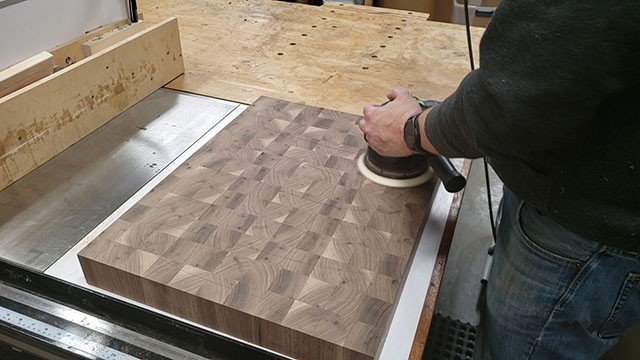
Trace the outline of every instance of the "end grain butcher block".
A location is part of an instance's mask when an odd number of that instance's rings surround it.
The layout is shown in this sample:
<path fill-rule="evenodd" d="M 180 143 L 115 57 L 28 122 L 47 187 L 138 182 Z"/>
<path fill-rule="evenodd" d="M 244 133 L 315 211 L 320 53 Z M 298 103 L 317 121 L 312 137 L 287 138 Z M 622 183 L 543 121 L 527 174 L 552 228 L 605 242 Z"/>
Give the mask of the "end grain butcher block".
<path fill-rule="evenodd" d="M 379 352 L 409 263 L 426 218 L 434 187 L 433 181 L 417 188 L 397 189 L 380 186 L 363 178 L 357 170 L 356 159 L 367 147 L 355 123 L 358 117 L 334 111 L 263 97 L 258 100 L 81 251 L 79 258 L 88 283 L 293 357 L 305 359 L 371 359 Z"/>

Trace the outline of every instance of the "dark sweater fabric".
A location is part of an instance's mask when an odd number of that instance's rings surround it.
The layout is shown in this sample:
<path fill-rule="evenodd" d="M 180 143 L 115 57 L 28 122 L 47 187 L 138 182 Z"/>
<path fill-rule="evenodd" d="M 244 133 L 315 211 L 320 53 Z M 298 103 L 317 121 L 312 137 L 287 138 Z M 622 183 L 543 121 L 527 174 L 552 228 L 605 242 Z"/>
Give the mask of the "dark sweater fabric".
<path fill-rule="evenodd" d="M 425 126 L 429 138 L 439 152 L 448 157 L 487 158 L 505 184 L 521 198 L 531 203 L 542 213 L 574 232 L 603 244 L 630 251 L 640 253 L 640 0 L 595 1 L 537 0 L 502 0 L 481 41 L 480 50 L 480 67 L 468 75 L 453 94 L 430 112 Z"/>

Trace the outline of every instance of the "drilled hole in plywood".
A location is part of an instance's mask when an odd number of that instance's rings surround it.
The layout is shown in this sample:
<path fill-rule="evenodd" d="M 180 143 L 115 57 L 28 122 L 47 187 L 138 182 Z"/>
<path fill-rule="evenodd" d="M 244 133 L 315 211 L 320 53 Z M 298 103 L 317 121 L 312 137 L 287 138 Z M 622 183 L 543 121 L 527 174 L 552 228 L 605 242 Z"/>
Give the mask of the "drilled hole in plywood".
<path fill-rule="evenodd" d="M 380 48 L 384 48 L 387 46 L 385 45 L 380 45 Z"/>
<path fill-rule="evenodd" d="M 106 67 L 106 70 L 110 69 L 109 68 L 108 64 Z"/>
<path fill-rule="evenodd" d="M 367 70 L 370 68 L 367 66 L 363 66 L 362 68 L 363 70 Z"/>
<path fill-rule="evenodd" d="M 327 18 L 325 17 L 320 18 L 323 20 L 327 20 Z"/>
<path fill-rule="evenodd" d="M 413 12 L 408 12 L 409 15 L 413 14 Z"/>
<path fill-rule="evenodd" d="M 390 39 L 394 37 L 391 35 L 389 35 L 388 38 L 390 38 Z"/>
<path fill-rule="evenodd" d="M 395 27 L 396 30 L 401 30 L 401 27 Z"/>
<path fill-rule="evenodd" d="M 291 42 L 293 43 L 291 43 L 289 44 L 293 46 L 297 44 L 295 42 Z"/>
<path fill-rule="evenodd" d="M 308 34 L 305 33 L 301 34 L 301 36 L 308 36 L 306 35 Z"/>
<path fill-rule="evenodd" d="M 402 22 L 406 22 L 406 19 L 401 19 Z"/>
<path fill-rule="evenodd" d="M 333 25 L 332 28 L 337 28 L 337 26 L 335 25 Z"/>
<path fill-rule="evenodd" d="M 317 26 L 316 25 L 312 25 L 312 28 L 316 28 Z"/>
<path fill-rule="evenodd" d="M 379 56 L 375 55 L 370 56 L 373 58 L 377 58 Z"/>
<path fill-rule="evenodd" d="M 276 54 L 280 56 L 284 55 L 284 53 L 280 52 Z"/>

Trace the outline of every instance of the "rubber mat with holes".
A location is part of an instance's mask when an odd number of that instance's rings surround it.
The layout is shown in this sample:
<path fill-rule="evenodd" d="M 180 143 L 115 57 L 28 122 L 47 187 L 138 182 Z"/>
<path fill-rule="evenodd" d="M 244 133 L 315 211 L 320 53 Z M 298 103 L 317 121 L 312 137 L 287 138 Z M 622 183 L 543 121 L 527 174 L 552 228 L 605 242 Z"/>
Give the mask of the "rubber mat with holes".
<path fill-rule="evenodd" d="M 439 314 L 435 314 L 432 320 L 427 341 L 423 355 L 423 360 L 469 360 L 473 359 L 477 330 L 475 326 L 452 319 L 449 317 L 445 317 Z"/>

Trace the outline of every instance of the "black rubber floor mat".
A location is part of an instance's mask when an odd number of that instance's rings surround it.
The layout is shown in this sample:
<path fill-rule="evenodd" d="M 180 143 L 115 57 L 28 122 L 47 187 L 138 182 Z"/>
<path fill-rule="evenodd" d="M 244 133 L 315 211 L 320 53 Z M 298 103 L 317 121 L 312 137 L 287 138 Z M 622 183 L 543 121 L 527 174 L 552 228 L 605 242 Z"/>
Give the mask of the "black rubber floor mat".
<path fill-rule="evenodd" d="M 432 320 L 422 360 L 472 360 L 475 347 L 475 343 L 477 335 L 477 330 L 475 326 L 452 319 L 449 317 L 445 317 L 439 314 L 435 314 Z"/>

